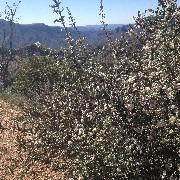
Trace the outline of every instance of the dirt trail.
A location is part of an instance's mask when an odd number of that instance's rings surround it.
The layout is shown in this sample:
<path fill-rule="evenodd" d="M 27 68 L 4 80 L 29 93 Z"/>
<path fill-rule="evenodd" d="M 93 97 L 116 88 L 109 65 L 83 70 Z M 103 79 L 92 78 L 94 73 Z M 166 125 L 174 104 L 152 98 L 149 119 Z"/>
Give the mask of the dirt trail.
<path fill-rule="evenodd" d="M 25 163 L 27 157 L 26 152 L 20 152 L 18 151 L 17 140 L 17 136 L 27 135 L 19 131 L 14 126 L 14 121 L 21 113 L 21 109 L 15 106 L 11 106 L 7 103 L 2 100 L 0 100 L 0 180 L 15 180 L 19 179 L 28 180 L 34 179 L 32 180 L 48 180 L 52 179 L 57 180 L 63 179 L 61 173 L 59 173 L 52 171 L 50 167 L 48 165 L 44 165 L 37 162 L 32 165 L 29 167 L 26 166 Z"/>

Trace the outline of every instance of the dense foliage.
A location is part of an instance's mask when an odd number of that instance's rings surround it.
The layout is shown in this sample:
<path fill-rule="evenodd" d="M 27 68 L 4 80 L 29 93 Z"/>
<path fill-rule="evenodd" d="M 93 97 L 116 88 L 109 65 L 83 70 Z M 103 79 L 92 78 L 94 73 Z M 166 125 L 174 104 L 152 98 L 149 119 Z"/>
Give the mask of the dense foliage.
<path fill-rule="evenodd" d="M 55 83 L 53 82 L 58 82 L 60 78 L 60 69 L 57 64 L 59 62 L 54 59 L 46 57 L 39 57 L 33 56 L 27 61 L 29 62 L 24 63 L 16 75 L 16 79 L 13 85 L 13 89 L 17 92 L 19 92 L 24 95 L 28 97 L 32 96 L 32 93 L 40 93 L 40 89 L 48 82 L 50 86 L 51 85 Z"/>
<path fill-rule="evenodd" d="M 66 168 L 66 179 L 73 179 L 179 179 L 179 158 L 180 136 L 179 132 L 180 128 L 180 61 L 179 57 L 180 47 L 179 34 L 180 16 L 176 1 L 159 1 L 159 7 L 155 10 L 149 10 L 144 14 L 139 13 L 135 20 L 135 25 L 129 28 L 128 37 L 124 35 L 114 42 L 111 39 L 108 32 L 106 32 L 110 46 L 107 54 L 103 49 L 97 52 L 89 53 L 88 46 L 83 44 L 83 40 L 80 36 L 79 41 L 73 41 L 65 26 L 63 12 L 60 7 L 61 3 L 54 0 L 55 4 L 52 6 L 55 12 L 61 16 L 58 20 L 63 24 L 69 46 L 65 51 L 59 62 L 54 64 L 52 59 L 42 58 L 37 65 L 27 64 L 26 73 L 22 69 L 19 73 L 24 80 L 18 84 L 24 83 L 24 86 L 29 83 L 37 83 L 39 87 L 38 92 L 35 96 L 31 96 L 31 102 L 32 106 L 27 110 L 24 120 L 31 128 L 31 138 L 25 141 L 24 147 L 28 148 L 29 152 L 29 156 L 31 160 L 39 160 L 50 163 L 57 168 Z M 70 18 L 74 26 L 75 24 L 69 11 Z M 43 77 L 43 85 L 39 83 L 41 77 Z M 103 16 L 103 7 L 101 2 L 101 13 Z M 52 77 L 57 80 L 50 83 Z M 53 74 L 55 68 L 57 76 Z"/>

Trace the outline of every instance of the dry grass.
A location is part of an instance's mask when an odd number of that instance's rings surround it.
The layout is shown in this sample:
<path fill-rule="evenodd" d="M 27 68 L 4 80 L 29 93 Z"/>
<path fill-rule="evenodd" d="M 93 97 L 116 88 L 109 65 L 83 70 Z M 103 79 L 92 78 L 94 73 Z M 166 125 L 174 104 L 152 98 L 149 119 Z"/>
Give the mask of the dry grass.
<path fill-rule="evenodd" d="M 16 106 L 14 106 L 14 107 L 3 100 L 0 99 L 0 180 L 13 180 L 18 179 L 29 180 L 33 179 L 40 180 L 44 180 L 53 179 L 58 180 L 63 179 L 62 173 L 53 171 L 50 166 L 51 165 L 45 165 L 38 162 L 35 162 L 27 166 L 26 160 L 27 156 L 27 152 L 20 152 L 18 151 L 17 140 L 17 136 L 23 136 L 26 138 L 27 134 L 20 132 L 14 125 L 14 119 L 21 114 L 22 110 Z"/>

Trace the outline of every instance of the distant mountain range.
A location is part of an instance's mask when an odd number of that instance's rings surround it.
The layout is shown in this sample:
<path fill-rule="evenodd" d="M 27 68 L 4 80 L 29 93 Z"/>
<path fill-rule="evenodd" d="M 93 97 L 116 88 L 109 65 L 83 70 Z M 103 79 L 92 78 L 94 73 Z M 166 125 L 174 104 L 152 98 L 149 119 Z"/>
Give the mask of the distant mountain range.
<path fill-rule="evenodd" d="M 39 42 L 43 45 L 47 47 L 47 48 L 58 49 L 62 47 L 66 47 L 67 45 L 66 41 L 65 40 L 65 33 L 61 30 L 62 28 L 58 26 L 48 26 L 42 23 L 28 24 L 20 24 L 16 23 L 15 26 L 15 31 L 13 37 L 13 47 L 17 49 L 18 48 L 19 48 Z M 88 25 L 86 26 L 79 26 L 78 29 L 82 37 L 86 37 L 86 43 L 90 44 L 91 45 L 100 45 L 105 44 L 107 40 L 106 39 L 104 31 L 102 30 L 100 25 Z M 122 32 L 126 32 L 128 29 L 128 25 L 118 24 L 111 24 L 107 26 L 108 31 L 109 30 L 111 29 L 111 35 L 113 39 L 117 38 L 120 33 Z M 7 43 L 9 36 L 10 38 L 10 29 L 9 22 L 4 20 L 0 19 L 0 47 L 3 41 L 3 27 L 4 27 L 6 35 L 6 41 Z M 76 39 L 78 38 L 77 33 L 72 27 L 69 27 L 68 30 L 73 38 Z"/>

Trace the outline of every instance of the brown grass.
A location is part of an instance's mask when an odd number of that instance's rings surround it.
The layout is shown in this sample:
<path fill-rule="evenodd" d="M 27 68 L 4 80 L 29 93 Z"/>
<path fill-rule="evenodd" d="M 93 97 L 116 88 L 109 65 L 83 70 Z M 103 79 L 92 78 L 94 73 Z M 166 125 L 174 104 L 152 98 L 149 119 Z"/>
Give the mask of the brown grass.
<path fill-rule="evenodd" d="M 9 104 L 3 100 L 0 99 L 0 180 L 13 180 L 17 179 L 30 180 L 32 179 L 37 180 L 46 180 L 51 179 L 58 180 L 63 179 L 63 173 L 59 172 L 56 172 L 51 169 L 50 165 L 46 165 L 42 164 L 39 162 L 35 162 L 28 165 L 27 164 L 26 162 L 27 154 L 26 152 L 18 151 L 17 140 L 17 136 L 24 136 L 24 137 L 28 136 L 28 133 L 24 134 L 17 129 L 14 125 L 14 121 L 22 112 L 22 110 L 16 106 L 13 106 Z"/>

